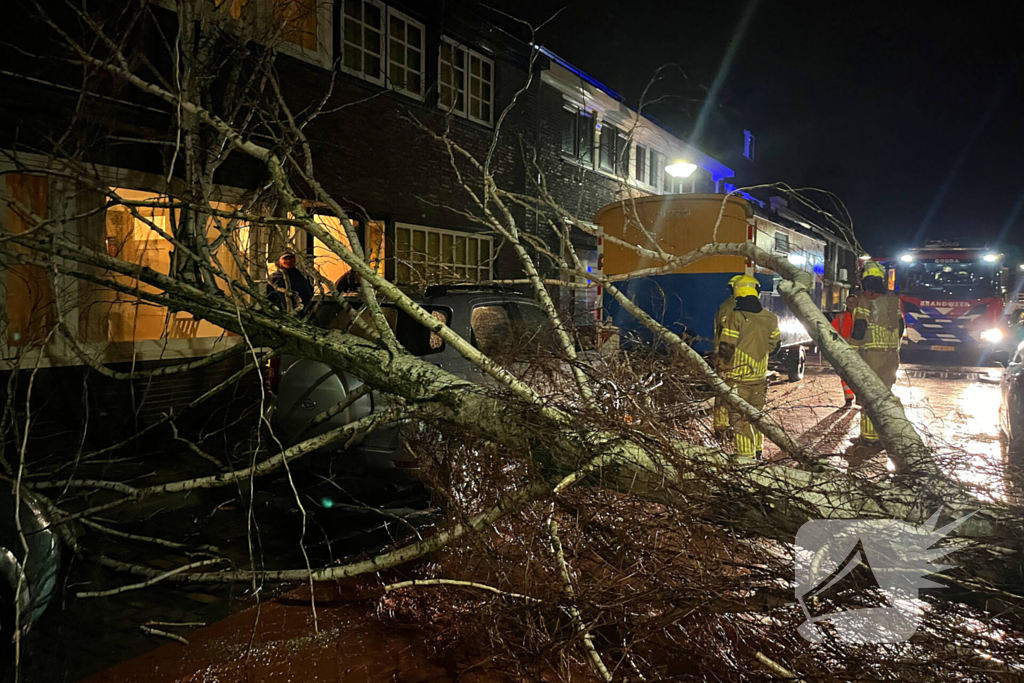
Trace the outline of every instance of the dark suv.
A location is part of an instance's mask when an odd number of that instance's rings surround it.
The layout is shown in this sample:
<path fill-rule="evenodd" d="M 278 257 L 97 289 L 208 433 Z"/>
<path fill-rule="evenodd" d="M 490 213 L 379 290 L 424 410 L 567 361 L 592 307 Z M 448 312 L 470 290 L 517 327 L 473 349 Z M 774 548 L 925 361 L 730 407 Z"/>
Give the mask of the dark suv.
<path fill-rule="evenodd" d="M 515 292 L 478 286 L 433 286 L 415 301 L 487 355 L 499 354 L 506 349 L 553 348 L 552 328 L 544 311 L 536 302 Z M 270 423 L 277 438 L 287 445 L 362 418 L 381 408 L 382 400 L 375 391 L 361 397 L 340 413 L 311 431 L 306 429 L 309 421 L 338 403 L 363 384 L 357 377 L 319 362 L 290 356 L 275 359 L 277 368 L 271 370 L 273 396 L 269 414 Z M 430 332 L 392 304 L 382 302 L 382 308 L 399 341 L 412 353 L 463 379 L 485 384 L 485 375 L 456 351 L 448 347 L 439 336 Z M 354 469 L 414 469 L 415 465 L 408 453 L 403 453 L 398 427 L 373 430 L 348 449 L 345 462 Z M 334 301 L 322 301 L 314 312 L 314 321 L 321 327 L 345 330 L 359 334 L 349 309 Z M 351 303 L 357 309 L 361 302 L 352 298 Z"/>

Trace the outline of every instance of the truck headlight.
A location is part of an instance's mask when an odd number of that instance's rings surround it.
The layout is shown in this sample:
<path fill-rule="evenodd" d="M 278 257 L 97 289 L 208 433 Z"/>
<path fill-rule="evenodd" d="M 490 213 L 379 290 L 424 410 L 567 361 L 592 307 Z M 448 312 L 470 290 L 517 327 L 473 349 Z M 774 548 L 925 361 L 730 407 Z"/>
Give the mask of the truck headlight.
<path fill-rule="evenodd" d="M 989 343 L 997 343 L 1003 340 L 1004 334 L 1002 330 L 998 328 L 992 328 L 982 332 L 981 339 Z"/>

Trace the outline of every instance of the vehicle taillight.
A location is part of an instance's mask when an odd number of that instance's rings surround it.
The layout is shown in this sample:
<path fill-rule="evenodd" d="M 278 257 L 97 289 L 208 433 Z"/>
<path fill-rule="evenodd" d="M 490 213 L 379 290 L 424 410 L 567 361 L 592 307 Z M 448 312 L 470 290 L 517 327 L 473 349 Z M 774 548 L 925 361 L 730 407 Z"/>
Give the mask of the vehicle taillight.
<path fill-rule="evenodd" d="M 281 361 L 280 356 L 275 356 L 269 360 L 264 369 L 264 386 L 266 391 L 272 394 L 276 394 L 279 386 L 281 371 L 280 373 Z"/>

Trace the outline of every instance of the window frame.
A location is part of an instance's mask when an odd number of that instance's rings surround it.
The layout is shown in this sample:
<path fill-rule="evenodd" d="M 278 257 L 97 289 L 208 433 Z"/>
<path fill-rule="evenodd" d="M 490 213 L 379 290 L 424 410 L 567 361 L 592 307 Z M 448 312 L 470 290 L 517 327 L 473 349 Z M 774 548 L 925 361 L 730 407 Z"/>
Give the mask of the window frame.
<path fill-rule="evenodd" d="M 457 264 L 453 259 L 451 262 L 438 260 L 437 265 L 438 269 L 474 268 L 478 273 L 484 269 L 486 277 L 482 277 L 471 281 L 476 282 L 485 282 L 493 279 L 494 263 L 496 256 L 493 236 L 478 232 L 460 231 L 402 222 L 396 222 L 394 226 L 394 248 L 389 251 L 385 250 L 385 261 L 392 259 L 396 282 L 407 283 L 398 277 L 399 260 L 398 231 L 402 229 L 410 231 L 410 245 L 413 244 L 413 231 L 420 231 L 425 233 L 424 241 L 429 250 L 429 234 L 438 234 L 439 245 L 443 245 L 443 236 L 451 236 L 454 248 L 456 238 L 464 238 L 477 240 L 477 265 Z M 479 242 L 486 242 L 488 246 L 488 256 L 485 260 L 481 258 Z M 423 265 L 428 264 L 427 258 L 428 254 L 424 254 Z"/>
<path fill-rule="evenodd" d="M 387 76 L 387 51 L 389 43 L 389 16 L 388 7 L 379 0 L 341 0 L 341 22 L 339 36 L 340 36 L 341 56 L 338 63 L 339 69 L 343 72 L 371 83 L 383 86 L 386 82 Z M 345 57 L 348 44 L 345 35 L 346 21 L 352 20 L 345 11 L 347 2 L 359 2 L 364 8 L 366 4 L 371 4 L 377 7 L 381 14 L 382 22 L 380 31 L 379 77 L 374 78 L 367 74 L 361 69 L 356 69 L 345 64 Z M 361 45 L 359 49 L 365 64 L 365 50 Z M 360 26 L 364 31 L 366 24 L 361 18 L 359 22 Z M 361 40 L 365 37 L 365 33 L 361 36 Z"/>
<path fill-rule="evenodd" d="M 454 83 L 454 74 L 456 70 L 454 56 L 458 51 L 463 55 L 462 82 L 463 107 L 461 111 L 444 105 L 441 101 L 440 95 L 441 81 L 441 72 L 444 64 L 442 60 L 442 49 L 438 48 L 438 108 L 452 115 L 469 120 L 488 127 L 494 127 L 495 110 L 494 104 L 496 81 L 496 74 L 495 63 L 492 58 L 468 45 L 446 35 L 441 35 L 441 46 L 446 44 L 450 47 L 453 58 L 452 62 L 453 82 L 451 86 L 453 94 L 453 104 L 457 101 L 459 92 Z M 488 65 L 490 69 L 490 96 L 486 103 L 489 107 L 490 115 L 488 119 L 472 116 L 471 94 L 472 62 L 474 58 Z M 483 97 L 477 99 L 484 103 Z"/>
<path fill-rule="evenodd" d="M 567 112 L 573 115 L 572 134 L 574 149 L 572 154 L 568 153 L 563 147 L 560 151 L 562 157 L 585 168 L 592 170 L 599 170 L 598 164 L 600 149 L 595 155 L 595 135 L 597 131 L 597 124 L 595 112 L 579 106 L 569 101 L 565 101 L 562 108 L 563 112 Z M 589 123 L 587 140 L 582 140 L 580 124 L 580 119 L 587 119 Z M 588 159 L 584 160 L 581 156 L 581 151 L 584 147 L 583 142 L 589 143 Z M 559 131 L 564 135 L 565 131 Z"/>
<path fill-rule="evenodd" d="M 635 167 L 634 172 L 634 178 L 637 183 L 642 185 L 646 183 L 647 176 L 649 147 L 638 143 L 635 145 L 634 162 Z"/>
<path fill-rule="evenodd" d="M 401 11 L 387 5 L 385 20 L 385 30 L 383 34 L 385 69 L 383 73 L 384 82 L 388 88 L 422 102 L 425 98 L 425 91 L 427 46 L 425 25 Z M 392 64 L 391 37 L 391 21 L 393 17 L 397 18 L 406 25 L 406 37 L 408 33 L 408 25 L 414 25 L 419 29 L 421 38 L 419 50 L 420 54 L 420 83 L 419 92 L 408 89 L 405 85 L 398 87 L 391 81 L 390 73 Z M 410 45 L 404 38 L 402 42 L 407 57 Z M 407 64 L 401 66 L 408 76 L 409 68 Z"/>

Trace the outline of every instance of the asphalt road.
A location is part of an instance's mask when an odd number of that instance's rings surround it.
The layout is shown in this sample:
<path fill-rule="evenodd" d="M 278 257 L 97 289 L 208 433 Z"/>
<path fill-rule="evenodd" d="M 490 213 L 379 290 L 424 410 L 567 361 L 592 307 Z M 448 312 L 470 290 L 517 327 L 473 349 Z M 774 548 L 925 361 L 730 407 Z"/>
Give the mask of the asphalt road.
<path fill-rule="evenodd" d="M 998 421 L 1000 394 L 998 383 L 1002 368 L 996 367 L 964 366 L 934 362 L 903 365 L 893 391 L 900 399 L 909 417 L 951 475 L 976 487 L 978 495 L 995 499 L 1005 498 L 1004 457 L 1000 443 Z M 827 366 L 817 366 L 817 359 L 808 361 L 808 374 L 802 382 L 793 384 L 779 382 L 769 389 L 768 406 L 773 416 L 798 436 L 799 442 L 812 446 L 815 451 L 834 455 L 834 464 L 846 466 L 840 456 L 860 432 L 860 410 L 858 406 L 846 410 L 838 376 Z M 766 449 L 767 457 L 779 457 L 778 449 L 768 442 Z M 887 465 L 884 453 L 877 460 L 882 465 Z"/>

